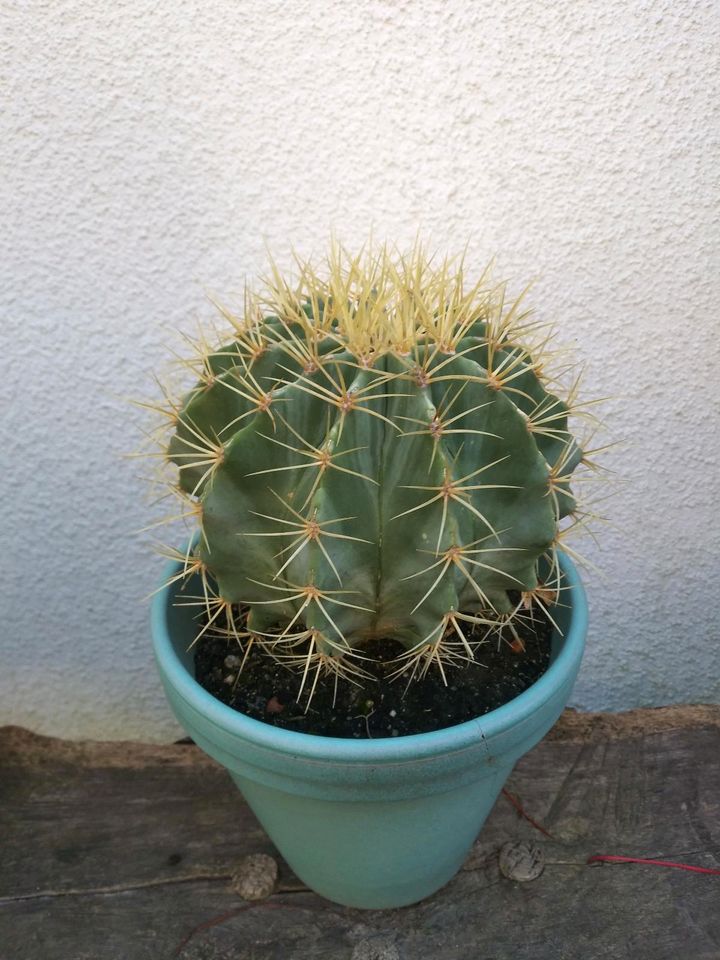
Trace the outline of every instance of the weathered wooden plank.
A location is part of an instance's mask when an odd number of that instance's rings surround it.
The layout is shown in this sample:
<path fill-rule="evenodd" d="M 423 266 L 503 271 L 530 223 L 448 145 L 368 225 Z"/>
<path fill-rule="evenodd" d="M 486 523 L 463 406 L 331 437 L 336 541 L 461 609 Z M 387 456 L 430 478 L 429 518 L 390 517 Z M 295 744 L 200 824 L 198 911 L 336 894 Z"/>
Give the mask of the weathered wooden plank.
<path fill-rule="evenodd" d="M 508 787 L 553 837 L 539 833 L 501 798 L 463 871 L 445 890 L 416 907 L 384 912 L 353 911 L 329 904 L 303 889 L 285 867 L 278 893 L 266 902 L 244 906 L 227 883 L 242 855 L 273 849 L 225 774 L 192 746 L 149 747 L 135 744 L 68 744 L 9 728 L 0 732 L 0 960 L 70 960 L 171 958 L 190 930 L 225 913 L 235 914 L 195 934 L 178 954 L 186 960 L 221 958 L 228 960 L 413 960 L 417 958 L 497 960 L 576 960 L 676 960 L 680 955 L 709 960 L 720 959 L 720 878 L 638 865 L 586 866 L 589 854 L 609 853 L 683 860 L 710 867 L 720 864 L 720 706 L 640 711 L 618 716 L 566 714 L 550 736 L 519 764 Z M 495 853 L 509 839 L 529 839 L 542 849 L 548 863 L 539 879 L 520 885 L 499 876 Z"/>
<path fill-rule="evenodd" d="M 0 748 L 0 824 L 6 839 L 0 869 L 0 895 L 82 890 L 204 877 L 229 878 L 239 860 L 249 852 L 274 852 L 269 840 L 223 770 L 193 746 L 173 745 L 162 748 L 128 744 L 70 744 L 34 736 L 23 730 L 5 733 L 5 749 Z M 33 849 L 32 871 L 27 869 L 27 849 Z"/>

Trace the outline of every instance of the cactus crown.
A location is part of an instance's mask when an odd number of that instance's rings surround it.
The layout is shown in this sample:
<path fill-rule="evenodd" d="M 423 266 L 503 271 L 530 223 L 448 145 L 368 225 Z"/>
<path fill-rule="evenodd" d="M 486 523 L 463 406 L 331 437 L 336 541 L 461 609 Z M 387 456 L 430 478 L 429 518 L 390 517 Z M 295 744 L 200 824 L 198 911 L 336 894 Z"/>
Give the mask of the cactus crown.
<path fill-rule="evenodd" d="M 325 673 L 358 681 L 364 674 L 365 644 L 374 638 L 395 638 L 405 647 L 396 671 L 415 677 L 473 657 L 479 631 L 512 634 L 514 618 L 556 602 L 561 585 L 556 550 L 567 530 L 582 521 L 569 483 L 572 472 L 588 458 L 568 428 L 568 415 L 579 412 L 575 384 L 563 399 L 551 389 L 546 368 L 549 332 L 521 309 L 522 297 L 507 304 L 504 285 L 493 285 L 487 272 L 468 285 L 462 260 L 433 263 L 418 245 L 406 256 L 375 248 L 353 257 L 335 244 L 322 270 L 300 262 L 296 282 L 287 282 L 274 265 L 263 295 L 246 293 L 242 318 L 220 308 L 231 332 L 216 346 L 197 344 L 195 388 L 165 411 L 173 431 L 162 455 L 178 467 L 174 488 L 199 525 L 199 535 L 183 560 L 181 577 L 199 577 L 206 616 L 199 635 L 222 628 L 247 651 L 255 644 L 299 667 L 310 692 Z"/>

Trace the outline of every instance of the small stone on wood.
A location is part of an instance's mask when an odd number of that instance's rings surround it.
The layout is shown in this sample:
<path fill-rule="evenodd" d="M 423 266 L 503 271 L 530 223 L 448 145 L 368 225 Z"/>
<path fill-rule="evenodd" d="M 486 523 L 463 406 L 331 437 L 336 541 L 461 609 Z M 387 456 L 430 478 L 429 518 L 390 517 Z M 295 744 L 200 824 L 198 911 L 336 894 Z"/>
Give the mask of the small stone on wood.
<path fill-rule="evenodd" d="M 527 882 L 537 879 L 544 870 L 544 856 L 542 850 L 538 847 L 525 842 L 509 841 L 500 848 L 498 863 L 501 873 L 508 879 L 521 882 Z"/>
<path fill-rule="evenodd" d="M 275 859 L 265 854 L 253 854 L 247 856 L 243 859 L 237 872 L 232 876 L 231 889 L 247 901 L 256 901 L 268 898 L 274 891 L 278 876 L 278 866 Z"/>

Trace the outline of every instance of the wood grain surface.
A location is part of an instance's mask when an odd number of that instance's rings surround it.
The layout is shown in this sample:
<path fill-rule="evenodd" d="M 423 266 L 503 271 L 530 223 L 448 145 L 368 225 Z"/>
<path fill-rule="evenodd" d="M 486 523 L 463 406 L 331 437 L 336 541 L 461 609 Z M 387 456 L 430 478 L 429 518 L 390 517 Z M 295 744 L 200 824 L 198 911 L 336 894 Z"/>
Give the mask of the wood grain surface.
<path fill-rule="evenodd" d="M 243 857 L 251 853 L 278 855 L 224 771 L 192 745 L 152 746 L 134 743 L 70 743 L 11 727 L 0 729 L 0 960 L 342 960 L 681 960 L 720 960 L 720 877 L 638 864 L 586 865 L 592 854 L 614 854 L 681 861 L 707 867 L 720 866 L 720 706 L 697 706 L 639 710 L 624 714 L 565 714 L 549 736 L 518 764 L 507 786 L 524 811 L 551 835 L 540 832 L 502 795 L 461 872 L 444 890 L 416 906 L 392 911 L 359 911 L 332 905 L 306 890 L 281 861 L 277 892 L 267 900 L 246 904 L 231 889 L 231 879 Z M 540 848 L 546 867 L 537 879 L 522 884 L 505 878 L 498 869 L 498 850 L 509 841 L 527 841 Z"/>

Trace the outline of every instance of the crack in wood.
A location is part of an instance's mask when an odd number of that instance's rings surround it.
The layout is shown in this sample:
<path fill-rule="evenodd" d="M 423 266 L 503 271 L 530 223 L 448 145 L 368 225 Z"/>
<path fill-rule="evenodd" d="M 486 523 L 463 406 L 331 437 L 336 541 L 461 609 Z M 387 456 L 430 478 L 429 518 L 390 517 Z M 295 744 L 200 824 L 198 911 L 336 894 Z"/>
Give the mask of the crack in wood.
<path fill-rule="evenodd" d="M 199 881 L 203 882 L 230 881 L 232 874 L 194 874 L 177 877 L 142 881 L 130 884 L 122 884 L 82 889 L 48 890 L 14 896 L 0 896 L 0 905 L 16 903 L 23 901 L 76 896 L 102 896 L 130 892 L 143 889 L 188 883 Z"/>
<path fill-rule="evenodd" d="M 82 896 L 110 896 L 145 889 L 197 882 L 217 882 L 222 881 L 229 882 L 232 878 L 232 874 L 194 874 L 179 877 L 144 881 L 130 884 L 123 884 L 91 888 L 59 890 L 47 890 L 15 896 L 0 896 L 0 906 L 35 900 Z M 273 896 L 281 894 L 305 893 L 310 892 L 308 887 L 300 884 L 281 884 L 274 891 Z"/>

